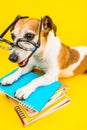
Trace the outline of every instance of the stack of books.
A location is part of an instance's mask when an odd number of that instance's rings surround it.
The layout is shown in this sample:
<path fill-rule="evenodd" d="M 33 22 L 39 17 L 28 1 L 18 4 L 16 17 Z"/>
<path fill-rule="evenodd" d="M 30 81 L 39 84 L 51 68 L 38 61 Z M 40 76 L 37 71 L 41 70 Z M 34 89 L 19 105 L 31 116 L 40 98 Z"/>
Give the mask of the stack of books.
<path fill-rule="evenodd" d="M 33 72 L 31 72 L 24 75 L 17 81 L 7 87 L 0 85 L 0 91 L 7 95 L 7 96 L 14 106 L 14 108 L 20 118 L 23 125 L 24 126 L 26 126 L 46 116 L 52 113 L 69 104 L 70 102 L 70 98 L 66 95 L 65 90 L 68 88 L 65 85 L 60 82 L 55 82 L 51 84 L 46 86 L 42 86 L 38 88 L 25 100 L 20 100 L 14 97 L 14 92 L 15 94 L 16 90 L 22 87 L 23 87 L 28 84 L 34 79 L 40 76 L 42 76 L 38 74 Z M 7 75 L 1 78 L 0 81 L 7 76 L 8 76 L 15 72 L 17 70 L 15 70 L 13 71 Z"/>

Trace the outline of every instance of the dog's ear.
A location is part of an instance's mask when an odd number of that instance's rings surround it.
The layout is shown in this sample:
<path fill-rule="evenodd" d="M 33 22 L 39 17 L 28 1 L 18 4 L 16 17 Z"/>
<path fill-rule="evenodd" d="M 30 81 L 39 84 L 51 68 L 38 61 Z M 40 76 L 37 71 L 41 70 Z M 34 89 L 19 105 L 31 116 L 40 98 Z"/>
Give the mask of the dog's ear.
<path fill-rule="evenodd" d="M 21 15 L 17 15 L 15 19 L 14 18 L 14 22 L 16 19 L 20 19 L 22 16 Z M 11 33 L 13 29 L 14 29 L 15 23 L 10 29 Z"/>
<path fill-rule="evenodd" d="M 50 30 L 53 30 L 54 32 L 55 37 L 56 35 L 57 27 L 56 26 L 53 22 L 51 18 L 48 16 L 46 16 L 42 18 L 43 28 L 46 34 L 48 34 Z"/>

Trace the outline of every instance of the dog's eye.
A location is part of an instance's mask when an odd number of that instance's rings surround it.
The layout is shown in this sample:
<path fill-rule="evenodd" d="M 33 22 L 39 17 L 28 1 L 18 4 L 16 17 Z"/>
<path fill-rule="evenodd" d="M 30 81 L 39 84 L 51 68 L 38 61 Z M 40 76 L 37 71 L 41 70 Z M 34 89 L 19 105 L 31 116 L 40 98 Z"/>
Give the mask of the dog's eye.
<path fill-rule="evenodd" d="M 12 40 L 14 40 L 16 37 L 12 32 L 11 35 Z"/>
<path fill-rule="evenodd" d="M 25 38 L 31 40 L 33 40 L 34 36 L 36 35 L 31 33 L 26 33 L 24 37 Z"/>

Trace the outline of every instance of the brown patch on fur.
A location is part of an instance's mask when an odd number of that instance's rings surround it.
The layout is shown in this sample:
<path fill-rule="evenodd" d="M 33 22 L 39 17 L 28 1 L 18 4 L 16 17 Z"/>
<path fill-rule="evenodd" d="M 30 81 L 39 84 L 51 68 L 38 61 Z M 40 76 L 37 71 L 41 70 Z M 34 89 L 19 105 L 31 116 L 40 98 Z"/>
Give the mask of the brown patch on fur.
<path fill-rule="evenodd" d="M 32 31 L 36 33 L 34 34 L 37 34 L 39 30 L 39 22 L 41 22 L 37 19 L 32 18 L 28 18 L 26 19 L 22 19 L 18 21 L 14 27 L 14 30 L 16 28 L 20 28 L 20 31 L 24 29 L 28 30 L 32 30 Z"/>
<path fill-rule="evenodd" d="M 87 55 L 86 55 L 78 67 L 74 70 L 74 74 L 76 75 L 84 72 L 87 71 Z"/>
<path fill-rule="evenodd" d="M 44 16 L 42 19 L 43 23 L 44 33 L 47 34 L 48 34 L 50 30 L 53 30 L 55 37 L 56 35 L 57 27 L 56 26 L 53 22 L 51 18 L 48 16 Z"/>
<path fill-rule="evenodd" d="M 68 67 L 72 64 L 76 63 L 78 61 L 80 56 L 77 50 L 71 48 L 63 44 L 60 45 L 62 45 L 60 51 L 60 53 L 58 57 L 58 61 L 60 69 L 64 69 Z"/>
<path fill-rule="evenodd" d="M 26 18 L 28 19 L 24 18 L 26 19 L 21 19 L 15 24 L 14 29 L 15 31 L 15 28 L 18 28 L 18 34 L 16 34 L 20 36 L 20 34 L 22 31 L 24 29 L 28 31 L 30 30 L 34 32 L 36 36 L 39 32 L 40 26 L 40 20 L 35 18 Z M 44 36 L 44 32 L 45 31 L 41 30 L 41 40 L 42 46 L 45 46 L 47 39 L 48 34 L 45 34 Z"/>

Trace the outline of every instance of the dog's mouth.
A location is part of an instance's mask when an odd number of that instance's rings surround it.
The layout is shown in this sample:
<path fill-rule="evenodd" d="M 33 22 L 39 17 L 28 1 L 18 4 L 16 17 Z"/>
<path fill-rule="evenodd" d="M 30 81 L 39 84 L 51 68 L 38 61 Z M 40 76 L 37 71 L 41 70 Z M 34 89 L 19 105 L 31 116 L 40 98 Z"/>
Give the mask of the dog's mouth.
<path fill-rule="evenodd" d="M 23 67 L 26 66 L 29 60 L 29 56 L 22 61 L 18 63 L 19 67 Z"/>

